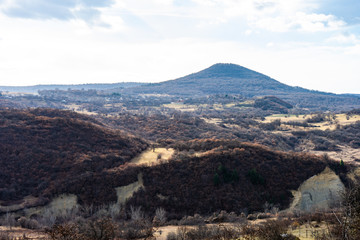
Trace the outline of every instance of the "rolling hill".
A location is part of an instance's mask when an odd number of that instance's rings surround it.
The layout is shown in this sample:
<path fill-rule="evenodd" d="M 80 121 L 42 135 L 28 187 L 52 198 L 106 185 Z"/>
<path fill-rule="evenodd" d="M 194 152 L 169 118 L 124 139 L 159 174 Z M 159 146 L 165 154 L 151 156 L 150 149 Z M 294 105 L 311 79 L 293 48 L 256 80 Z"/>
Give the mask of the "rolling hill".
<path fill-rule="evenodd" d="M 177 151 L 194 151 L 198 153 L 186 158 L 180 156 L 166 164 L 159 165 L 149 168 L 142 169 L 145 190 L 135 193 L 133 198 L 129 200 L 128 205 L 143 206 L 145 210 L 152 212 L 158 207 L 164 207 L 173 217 L 180 217 L 197 213 L 206 214 L 222 210 L 238 212 L 245 211 L 260 211 L 265 202 L 277 205 L 282 209 L 288 207 L 292 197 L 291 190 L 298 188 L 303 181 L 323 171 L 325 167 L 332 164 L 321 157 L 305 154 L 287 153 L 271 150 L 260 145 L 229 140 L 204 139 L 180 142 L 174 146 Z"/>
<path fill-rule="evenodd" d="M 47 204 L 53 199 L 63 194 L 74 194 L 77 198 L 77 203 L 84 205 L 102 206 L 116 202 L 118 197 L 116 188 L 134 185 L 141 175 L 142 186 L 126 203 L 126 207 L 141 206 L 148 214 L 152 214 L 159 207 L 165 208 L 171 218 L 181 218 L 186 215 L 192 215 L 196 213 L 207 214 L 222 210 L 240 212 L 245 210 L 252 211 L 260 210 L 266 201 L 278 205 L 282 208 L 288 207 L 292 197 L 290 190 L 295 190 L 308 178 L 323 171 L 326 166 L 339 166 L 339 164 L 328 159 L 301 153 L 275 151 L 255 143 L 245 143 L 237 140 L 208 138 L 179 141 L 173 141 L 167 146 L 176 149 L 175 155 L 169 160 L 153 166 L 127 164 L 137 155 L 149 147 L 146 142 L 120 131 L 111 130 L 93 118 L 68 111 L 49 109 L 29 109 L 27 110 L 0 110 L 0 207 L 17 205 L 26 202 L 22 208 L 17 208 L 13 211 Z M 29 197 L 36 200 L 27 203 Z"/>
<path fill-rule="evenodd" d="M 35 109 L 31 110 L 0 110 L 0 205 L 9 204 L 22 200 L 28 196 L 37 197 L 41 203 L 52 197 L 50 194 L 56 185 L 67 185 L 83 175 L 91 176 L 126 163 L 142 151 L 147 148 L 148 144 L 137 138 L 131 137 L 122 132 L 110 130 L 92 118 L 69 111 L 65 111 L 46 109 Z"/>
<path fill-rule="evenodd" d="M 65 192 L 77 195 L 80 203 L 87 205 L 102 205 L 112 203 L 117 200 L 114 189 L 119 182 L 126 187 L 136 183 L 138 174 L 142 175 L 143 187 L 134 192 L 133 196 L 127 200 L 125 206 L 127 210 L 134 206 L 141 207 L 147 214 L 152 215 L 159 206 L 166 210 L 169 219 L 180 218 L 198 213 L 206 215 L 223 210 L 239 213 L 245 211 L 252 212 L 262 210 L 264 203 L 268 202 L 276 205 L 283 209 L 289 207 L 292 197 L 291 190 L 297 189 L 305 180 L 323 171 L 328 166 L 335 167 L 339 164 L 317 156 L 301 153 L 287 153 L 271 150 L 261 145 L 230 140 L 196 139 L 191 141 L 182 141 L 173 145 L 178 152 L 170 161 L 152 166 L 129 166 L 113 171 L 101 172 L 76 178 L 69 184 L 62 184 L 54 188 L 54 195 Z M 190 150 L 198 154 L 185 153 Z"/>

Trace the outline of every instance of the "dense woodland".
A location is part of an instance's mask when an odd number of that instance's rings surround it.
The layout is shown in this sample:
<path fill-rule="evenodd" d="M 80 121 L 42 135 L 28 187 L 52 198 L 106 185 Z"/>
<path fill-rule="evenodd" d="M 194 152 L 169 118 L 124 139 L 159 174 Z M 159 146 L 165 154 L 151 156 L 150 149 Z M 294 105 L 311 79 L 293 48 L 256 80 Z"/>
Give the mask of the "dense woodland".
<path fill-rule="evenodd" d="M 53 197 L 62 193 L 73 193 L 79 196 L 79 203 L 99 205 L 116 201 L 115 187 L 123 186 L 136 181 L 139 173 L 143 173 L 145 191 L 137 192 L 127 205 L 140 205 L 149 213 L 162 206 L 176 218 L 189 214 L 199 213 L 206 214 L 219 210 L 231 211 L 234 205 L 238 206 L 235 211 L 252 211 L 259 210 L 265 202 L 271 202 L 285 208 L 289 203 L 291 196 L 290 190 L 297 189 L 300 184 L 309 177 L 321 172 L 327 166 L 332 166 L 334 170 L 346 172 L 346 169 L 336 169 L 337 164 L 326 158 L 312 156 L 302 153 L 284 153 L 256 144 L 243 142 L 255 142 L 262 137 L 262 144 L 281 146 L 281 142 L 288 147 L 309 137 L 314 141 L 314 137 L 320 137 L 313 132 L 305 133 L 295 132 L 293 137 L 282 137 L 261 130 L 235 133 L 213 124 L 208 124 L 199 118 L 186 115 L 174 115 L 170 118 L 159 115 L 123 115 L 114 120 L 103 121 L 69 111 L 42 109 L 31 110 L 4 110 L 0 111 L 1 137 L 0 151 L 2 156 L 0 177 L 1 185 L 1 200 L 9 202 L 19 200 L 28 195 L 39 197 L 39 203 L 44 203 Z M 154 167 L 136 167 L 126 163 L 148 147 L 154 145 L 174 148 L 177 152 L 169 162 Z M 356 135 L 357 123 L 328 133 L 330 137 L 344 131 L 349 131 Z M 135 137 L 131 137 L 124 131 L 144 136 L 148 142 Z M 112 125 L 122 126 L 122 131 L 108 129 Z M 158 194 L 169 198 L 160 200 Z M 202 153 L 198 157 L 194 156 L 195 152 Z"/>
<path fill-rule="evenodd" d="M 265 202 L 276 204 L 282 208 L 287 207 L 292 197 L 290 190 L 297 189 L 304 180 L 322 171 L 328 163 L 322 159 L 304 154 L 287 154 L 272 151 L 259 145 L 240 143 L 235 143 L 231 141 L 216 141 L 212 144 L 213 140 L 196 140 L 182 144 L 188 145 L 190 150 L 206 150 L 211 146 L 219 145 L 202 156 L 185 158 L 181 155 L 174 161 L 150 168 L 144 169 L 144 180 L 145 190 L 135 194 L 128 204 L 144 206 L 146 210 L 154 211 L 158 207 L 162 206 L 170 213 L 177 214 L 174 216 L 192 215 L 196 213 L 207 214 L 221 210 L 240 212 L 250 212 L 261 210 Z M 166 197 L 166 199 L 159 199 L 159 194 Z M 180 146 L 184 149 L 184 145 Z M 205 145 L 205 149 L 201 148 Z"/>
<path fill-rule="evenodd" d="M 265 202 L 271 203 L 283 208 L 287 207 L 292 197 L 290 190 L 297 189 L 304 180 L 323 171 L 327 165 L 335 169 L 337 165 L 328 159 L 305 154 L 285 153 L 273 151 L 260 145 L 223 140 L 204 139 L 183 142 L 174 146 L 179 152 L 170 162 L 150 167 L 136 167 L 127 165 L 115 172 L 111 171 L 106 174 L 98 173 L 80 176 L 72 179 L 71 184 L 58 186 L 55 189 L 56 193 L 67 192 L 77 194 L 82 204 L 95 204 L 99 205 L 116 201 L 115 187 L 119 184 L 126 185 L 136 181 L 139 173 L 143 174 L 145 189 L 139 191 L 127 203 L 127 209 L 131 206 L 141 206 L 146 213 L 153 214 L 157 208 L 162 207 L 168 212 L 170 218 L 180 218 L 186 215 L 192 215 L 196 213 L 207 215 L 220 210 L 233 211 L 237 213 L 258 211 L 262 209 Z M 196 157 L 191 155 L 190 151 L 206 151 L 202 157 Z M 346 172 L 346 169 L 336 169 L 340 171 Z"/>
<path fill-rule="evenodd" d="M 56 184 L 61 183 L 84 173 L 101 172 L 105 169 L 112 168 L 128 161 L 149 146 L 142 140 L 128 136 L 123 133 L 112 131 L 99 126 L 95 120 L 69 111 L 36 109 L 27 111 L 11 110 L 1 110 L 0 115 L 0 153 L 1 157 L 0 166 L 0 183 L 2 187 L 0 194 L 1 200 L 6 201 L 18 200 L 28 195 L 41 196 Z"/>

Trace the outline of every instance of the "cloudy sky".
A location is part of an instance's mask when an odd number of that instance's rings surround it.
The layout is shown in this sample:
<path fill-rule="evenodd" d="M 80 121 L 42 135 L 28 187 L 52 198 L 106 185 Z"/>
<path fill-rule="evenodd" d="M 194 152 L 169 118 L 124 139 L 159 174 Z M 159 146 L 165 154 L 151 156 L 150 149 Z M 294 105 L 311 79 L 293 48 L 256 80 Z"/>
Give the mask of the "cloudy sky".
<path fill-rule="evenodd" d="M 0 0 L 0 85 L 64 84 L 131 81 L 156 82 L 177 78 L 202 69 L 219 62 L 238 64 L 268 75 L 286 84 L 314 89 L 339 93 L 360 93 L 360 1 L 356 0 Z"/>

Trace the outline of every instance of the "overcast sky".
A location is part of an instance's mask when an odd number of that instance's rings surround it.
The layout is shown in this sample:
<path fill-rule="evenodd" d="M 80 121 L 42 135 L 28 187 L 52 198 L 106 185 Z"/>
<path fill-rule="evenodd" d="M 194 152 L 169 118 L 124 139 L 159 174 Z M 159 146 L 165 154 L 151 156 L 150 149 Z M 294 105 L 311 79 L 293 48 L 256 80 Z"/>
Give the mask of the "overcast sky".
<path fill-rule="evenodd" d="M 354 0 L 0 0 L 0 85 L 66 84 L 134 81 L 149 82 L 157 82 L 177 78 L 200 70 L 218 62 L 235 63 L 267 75 L 289 85 L 339 93 L 360 93 L 360 0 Z"/>

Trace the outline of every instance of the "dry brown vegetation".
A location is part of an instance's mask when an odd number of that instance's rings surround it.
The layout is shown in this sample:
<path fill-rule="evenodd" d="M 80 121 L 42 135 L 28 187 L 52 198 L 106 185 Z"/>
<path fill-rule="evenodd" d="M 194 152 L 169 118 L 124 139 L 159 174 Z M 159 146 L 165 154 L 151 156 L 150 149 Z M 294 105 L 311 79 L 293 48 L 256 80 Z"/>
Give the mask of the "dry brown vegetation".
<path fill-rule="evenodd" d="M 3 110 L 1 115 L 3 143 L 0 147 L 1 152 L 5 157 L 2 163 L 0 180 L 5 187 L 1 188 L 2 200 L 14 204 L 14 200 L 20 200 L 29 194 L 39 198 L 33 205 L 44 204 L 53 197 L 65 193 L 75 194 L 80 204 L 95 205 L 108 204 L 117 200 L 115 188 L 136 182 L 139 173 L 143 173 L 144 189 L 139 191 L 128 201 L 127 205 L 142 206 L 146 214 L 153 214 L 157 208 L 162 207 L 168 212 L 170 218 L 180 218 L 185 215 L 192 215 L 196 213 L 207 214 L 221 210 L 232 212 L 237 205 L 237 212 L 259 210 L 265 202 L 277 204 L 282 208 L 287 207 L 292 196 L 290 190 L 297 189 L 304 180 L 322 171 L 328 165 L 337 166 L 329 160 L 304 154 L 286 153 L 271 150 L 260 145 L 225 139 L 197 139 L 189 141 L 169 141 L 177 152 L 168 163 L 152 167 L 142 166 L 132 166 L 126 163 L 149 146 L 145 142 L 118 132 L 110 131 L 91 118 L 68 111 L 39 109 L 26 111 L 14 110 Z M 181 116 L 173 117 L 178 120 L 172 123 L 167 117 L 163 117 L 164 122 L 169 122 L 177 129 L 175 133 L 186 132 L 186 130 L 180 131 L 181 126 L 188 126 L 189 133 L 194 134 L 188 123 L 207 126 L 203 120 Z M 132 116 L 131 123 L 135 124 L 134 118 L 147 124 L 155 124 L 160 128 L 162 121 L 150 121 L 142 116 Z M 346 169 L 335 169 L 339 174 L 342 170 L 345 177 Z M 168 134 L 168 129 L 159 131 Z M 200 151 L 201 155 L 193 154 Z M 155 119 L 162 118 L 155 115 Z"/>
<path fill-rule="evenodd" d="M 85 174 L 89 175 L 100 173 L 106 169 L 113 168 L 128 162 L 148 146 L 144 141 L 128 136 L 123 133 L 112 131 L 101 126 L 94 120 L 78 114 L 68 111 L 38 109 L 25 111 L 13 110 L 0 110 L 0 121 L 1 130 L 0 139 L 0 152 L 1 156 L 0 167 L 0 198 L 3 204 L 7 202 L 12 203 L 16 200 L 21 200 L 28 195 L 39 197 L 50 197 L 51 191 L 59 185 L 66 185 Z M 36 204 L 43 204 L 44 199 Z"/>
<path fill-rule="evenodd" d="M 47 237 L 54 239 L 150 239 L 165 223 L 187 225 L 167 237 L 170 239 L 297 239 L 289 233 L 301 232 L 308 227 L 323 231 L 312 238 L 319 239 L 357 239 L 359 234 L 358 203 L 358 190 L 347 191 L 341 208 L 330 212 L 304 216 L 298 213 L 287 215 L 278 211 L 288 207 L 292 198 L 291 191 L 297 189 L 305 180 L 329 167 L 338 175 L 346 186 L 350 186 L 352 180 L 356 180 L 356 173 L 348 175 L 352 170 L 351 161 L 360 161 L 356 155 L 360 148 L 360 135 L 359 108 L 339 115 L 340 111 L 359 106 L 359 96 L 341 96 L 289 87 L 263 75 L 235 65 L 217 64 L 210 68 L 174 81 L 132 89 L 94 90 L 43 90 L 37 95 L 15 94 L 0 94 L 0 175 L 0 197 L 1 223 L 12 228 L 20 226 L 31 229 L 47 230 Z M 51 200 L 63 194 L 72 194 L 76 206 L 61 213 L 50 211 L 46 206 L 44 211 L 29 211 L 28 207 L 45 205 Z M 129 187 L 131 191 L 119 201 L 119 187 Z M 39 107 L 70 109 L 87 114 L 83 115 L 70 111 L 37 108 Z M 257 220 L 247 225 L 244 217 L 249 213 L 248 218 Z M 320 156 L 291 152 L 316 152 Z M 8 239 L 14 236 L 5 235 L 0 238 Z M 336 157 L 338 162 L 331 160 L 328 156 Z M 233 225 L 218 224 L 225 221 Z M 287 113 L 280 116 L 274 113 Z M 149 92 L 155 90 L 160 93 Z"/>
<path fill-rule="evenodd" d="M 304 154 L 300 154 L 276 152 L 259 145 L 226 140 L 214 140 L 206 139 L 177 143 L 174 148 L 181 151 L 175 156 L 173 161 L 161 165 L 139 169 L 143 174 L 145 190 L 137 192 L 128 203 L 130 205 L 143 206 L 145 211 L 153 212 L 158 207 L 164 207 L 172 218 L 178 218 L 184 215 L 192 215 L 196 213 L 207 214 L 220 210 L 233 211 L 239 213 L 245 209 L 249 211 L 260 210 L 266 201 L 280 206 L 284 208 L 288 206 L 292 195 L 290 190 L 297 189 L 303 181 L 320 172 L 332 161 L 326 161 L 322 158 Z M 184 151 L 208 151 L 199 157 L 189 155 Z M 238 206 L 235 210 L 233 206 Z M 160 200 L 159 195 L 163 196 Z"/>

